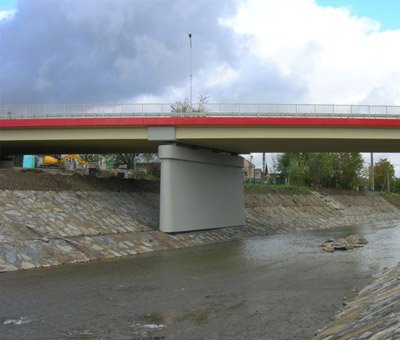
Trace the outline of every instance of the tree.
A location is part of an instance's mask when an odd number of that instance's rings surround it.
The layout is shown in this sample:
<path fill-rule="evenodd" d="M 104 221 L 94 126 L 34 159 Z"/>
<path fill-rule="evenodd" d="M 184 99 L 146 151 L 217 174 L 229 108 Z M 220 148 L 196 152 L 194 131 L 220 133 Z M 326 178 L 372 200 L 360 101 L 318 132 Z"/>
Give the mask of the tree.
<path fill-rule="evenodd" d="M 353 152 L 349 153 L 334 153 L 333 161 L 333 165 L 334 173 L 333 179 L 337 187 L 344 189 L 351 189 L 354 187 L 359 187 L 361 184 L 361 174 L 363 167 L 364 162 L 361 153 Z"/>
<path fill-rule="evenodd" d="M 278 169 L 283 175 L 289 179 L 290 183 L 300 185 L 305 185 L 321 187 L 335 187 L 349 189 L 356 186 L 360 186 L 361 182 L 360 175 L 363 168 L 363 159 L 361 153 L 283 153 L 278 156 Z"/>
<path fill-rule="evenodd" d="M 395 179 L 391 187 L 392 192 L 400 194 L 400 178 L 395 178 Z"/>
<path fill-rule="evenodd" d="M 305 178 L 306 184 L 317 187 L 328 187 L 332 186 L 332 180 L 334 173 L 334 158 L 333 154 L 327 153 L 312 153 L 309 157 L 306 172 L 307 177 Z"/>
<path fill-rule="evenodd" d="M 394 177 L 395 173 L 394 166 L 385 158 L 386 159 L 382 159 L 374 165 L 374 180 L 375 188 L 378 190 L 383 190 L 387 189 L 388 185 L 388 180 L 390 188 L 394 182 Z"/>
<path fill-rule="evenodd" d="M 208 102 L 210 95 L 208 91 L 204 90 L 203 90 L 199 93 L 198 98 L 198 104 L 197 108 L 192 107 L 190 102 L 189 101 L 187 97 L 183 102 L 179 101 L 171 105 L 171 112 L 178 113 L 194 112 L 196 113 L 205 112 L 206 106 Z"/>
<path fill-rule="evenodd" d="M 127 165 L 128 170 L 129 169 L 134 169 L 135 159 L 139 154 L 135 153 L 122 153 L 118 154 L 112 154 L 106 155 L 106 166 L 108 170 L 110 170 L 117 166 L 122 165 Z"/>
<path fill-rule="evenodd" d="M 307 161 L 309 157 L 309 153 L 284 153 L 279 155 L 277 159 L 278 163 L 278 171 L 280 171 L 282 175 L 288 178 L 288 182 L 291 184 L 304 185 L 305 183 L 305 177 L 306 167 Z"/>
<path fill-rule="evenodd" d="M 79 156 L 84 160 L 87 162 L 99 162 L 99 159 L 103 156 L 100 154 L 80 154 Z"/>
<path fill-rule="evenodd" d="M 138 154 L 137 159 L 138 162 L 151 163 L 156 163 L 160 162 L 160 161 L 159 157 L 157 153 L 140 153 L 142 154 Z"/>

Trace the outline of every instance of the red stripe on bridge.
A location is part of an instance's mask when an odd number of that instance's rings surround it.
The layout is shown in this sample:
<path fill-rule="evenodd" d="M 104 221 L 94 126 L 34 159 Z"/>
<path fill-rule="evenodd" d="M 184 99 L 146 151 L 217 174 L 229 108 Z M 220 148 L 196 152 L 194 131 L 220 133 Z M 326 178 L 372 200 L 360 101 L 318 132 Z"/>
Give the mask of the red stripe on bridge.
<path fill-rule="evenodd" d="M 0 120 L 0 128 L 25 128 L 80 127 L 110 127 L 133 126 L 328 126 L 335 126 L 342 127 L 346 126 L 353 127 L 400 127 L 400 119 L 342 118 L 301 118 L 289 117 L 285 118 L 277 117 L 262 117 L 258 118 L 232 117 L 159 117 L 155 118 L 137 117 L 129 118 L 69 118 L 47 119 L 14 119 Z"/>

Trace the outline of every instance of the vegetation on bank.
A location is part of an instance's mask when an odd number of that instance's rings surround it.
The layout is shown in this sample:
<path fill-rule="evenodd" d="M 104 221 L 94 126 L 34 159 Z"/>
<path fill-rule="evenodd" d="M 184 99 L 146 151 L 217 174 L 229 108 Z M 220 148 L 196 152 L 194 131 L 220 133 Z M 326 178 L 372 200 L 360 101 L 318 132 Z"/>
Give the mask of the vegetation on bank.
<path fill-rule="evenodd" d="M 301 186 L 291 185 L 274 185 L 259 183 L 244 183 L 244 190 L 245 194 L 265 194 L 273 192 L 286 192 L 291 194 L 304 195 L 311 195 L 311 188 Z"/>
<path fill-rule="evenodd" d="M 400 208 L 400 194 L 396 193 L 380 192 L 379 194 L 388 201 L 388 202 L 397 207 Z"/>
<path fill-rule="evenodd" d="M 364 167 L 364 161 L 361 153 L 353 152 L 349 153 L 283 153 L 278 156 L 276 170 L 285 177 L 288 184 L 310 187 L 323 188 L 367 190 L 372 186 L 371 166 Z M 396 178 L 394 167 L 387 159 L 382 159 L 374 165 L 374 186 L 376 191 L 387 191 L 400 193 L 400 178 Z"/>

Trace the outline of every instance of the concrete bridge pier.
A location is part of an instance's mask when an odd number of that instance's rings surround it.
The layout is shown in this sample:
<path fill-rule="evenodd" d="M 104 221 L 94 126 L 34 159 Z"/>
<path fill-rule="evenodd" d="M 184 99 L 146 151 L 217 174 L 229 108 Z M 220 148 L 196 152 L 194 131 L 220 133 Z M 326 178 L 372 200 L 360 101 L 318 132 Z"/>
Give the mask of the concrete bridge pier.
<path fill-rule="evenodd" d="M 169 233 L 236 226 L 245 224 L 245 214 L 243 184 L 242 176 L 243 158 L 202 149 L 197 149 L 185 146 L 171 145 L 162 145 L 158 147 L 161 161 L 160 223 L 160 230 Z"/>
<path fill-rule="evenodd" d="M 1 158 L 0 156 L 0 169 L 13 169 L 14 166 L 12 158 Z"/>

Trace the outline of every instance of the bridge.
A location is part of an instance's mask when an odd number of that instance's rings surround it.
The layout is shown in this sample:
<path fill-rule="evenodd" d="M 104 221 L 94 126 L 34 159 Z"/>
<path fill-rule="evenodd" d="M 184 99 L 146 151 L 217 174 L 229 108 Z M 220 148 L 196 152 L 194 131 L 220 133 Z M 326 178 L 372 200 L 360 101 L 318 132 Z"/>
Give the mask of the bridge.
<path fill-rule="evenodd" d="M 0 105 L 0 158 L 0 166 L 9 164 L 5 157 L 16 154 L 101 153 L 134 152 L 158 152 L 161 160 L 161 190 L 160 229 L 167 232 L 173 232 L 238 225 L 245 223 L 241 169 L 244 161 L 237 154 L 255 152 L 346 152 L 350 151 L 365 152 L 400 152 L 400 106 L 338 105 L 288 104 L 210 104 L 195 104 L 193 108 L 172 104 L 100 104 L 64 105 Z"/>

